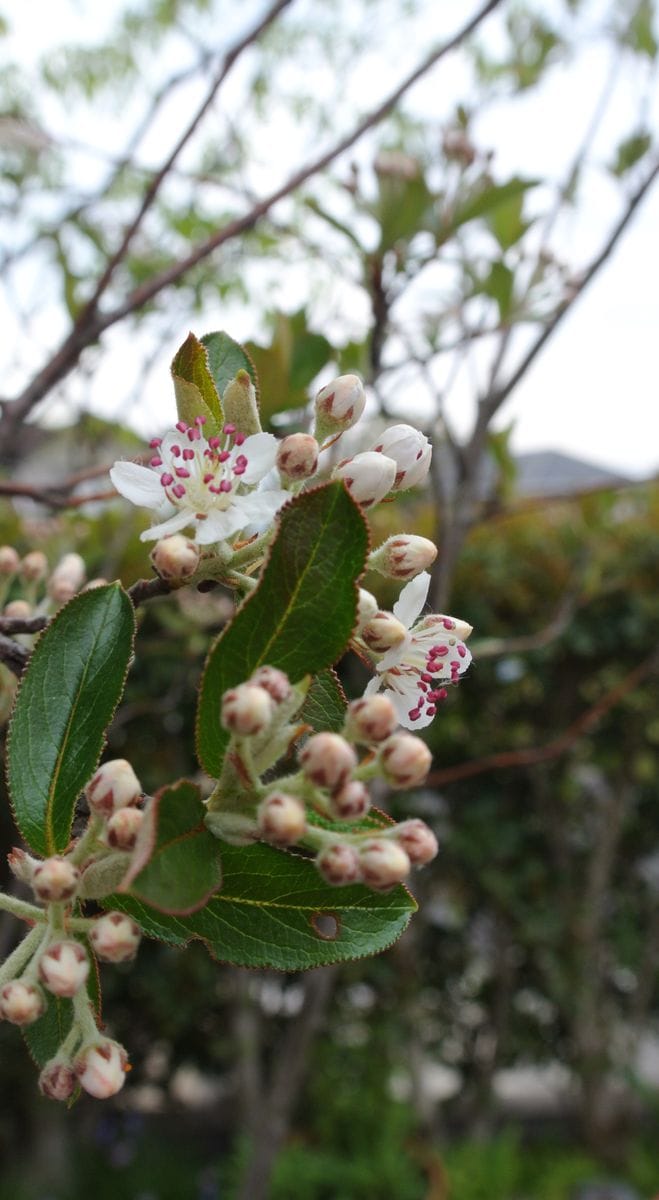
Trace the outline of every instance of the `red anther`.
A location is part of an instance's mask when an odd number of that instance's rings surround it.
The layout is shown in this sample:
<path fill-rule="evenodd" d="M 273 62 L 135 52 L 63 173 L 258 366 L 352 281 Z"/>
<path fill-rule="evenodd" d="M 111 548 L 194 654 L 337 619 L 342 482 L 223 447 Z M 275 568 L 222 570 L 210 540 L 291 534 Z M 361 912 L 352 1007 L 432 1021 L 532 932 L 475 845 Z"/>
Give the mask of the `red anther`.
<path fill-rule="evenodd" d="M 159 456 L 154 456 L 150 461 L 150 466 L 155 468 L 163 465 L 163 461 Z"/>
<path fill-rule="evenodd" d="M 167 487 L 174 482 L 174 477 L 169 473 L 162 473 L 160 480 L 162 486 Z"/>
<path fill-rule="evenodd" d="M 150 448 L 155 449 L 159 448 L 162 443 L 162 438 L 152 438 L 148 444 Z"/>
<path fill-rule="evenodd" d="M 219 453 L 218 458 L 219 462 L 222 463 L 226 462 L 230 457 L 230 452 L 225 450 L 224 450 Z"/>
<path fill-rule="evenodd" d="M 211 449 L 218 449 L 221 443 L 221 438 L 214 436 L 208 439 L 208 444 Z"/>
<path fill-rule="evenodd" d="M 449 653 L 449 647 L 445 645 L 440 645 L 432 648 L 431 653 L 433 653 L 435 657 L 444 656 Z"/>
<path fill-rule="evenodd" d="M 429 684 L 433 682 L 433 676 L 427 673 L 423 673 L 420 678 L 425 683 Z"/>
<path fill-rule="evenodd" d="M 223 427 L 223 431 L 225 435 L 229 436 L 233 435 L 236 431 L 236 426 L 230 423 L 228 423 Z"/>
<path fill-rule="evenodd" d="M 408 716 L 410 720 L 415 721 L 419 719 L 421 715 L 420 709 L 413 709 L 408 711 Z"/>
<path fill-rule="evenodd" d="M 187 433 L 188 427 L 186 423 L 182 421 L 177 422 L 175 427 L 178 431 L 182 433 Z"/>
<path fill-rule="evenodd" d="M 424 693 L 428 691 L 429 684 L 421 680 L 417 685 L 418 689 Z"/>
<path fill-rule="evenodd" d="M 225 493 L 229 493 L 232 488 L 232 483 L 228 480 L 222 480 L 219 486 L 219 491 Z"/>
<path fill-rule="evenodd" d="M 194 451 L 188 447 L 183 450 L 182 456 L 185 461 L 192 461 L 194 458 Z"/>
<path fill-rule="evenodd" d="M 460 657 L 463 658 L 466 656 L 466 649 L 464 645 L 460 644 L 457 647 L 457 652 Z"/>
<path fill-rule="evenodd" d="M 184 484 L 176 484 L 172 489 L 174 495 L 179 499 L 180 499 L 186 494 L 186 490 Z"/>
<path fill-rule="evenodd" d="M 236 456 L 235 465 L 242 467 L 246 467 L 248 463 L 247 457 L 243 454 Z"/>
<path fill-rule="evenodd" d="M 206 417 L 202 415 L 198 415 L 195 419 L 195 424 L 198 426 L 203 426 L 206 422 Z"/>
<path fill-rule="evenodd" d="M 206 473 L 203 477 L 203 484 L 207 484 L 211 483 L 214 479 L 214 475 L 211 473 Z"/>
<path fill-rule="evenodd" d="M 234 475 L 240 476 L 244 474 L 246 470 L 246 466 L 242 465 L 238 465 L 233 467 L 233 471 Z"/>
<path fill-rule="evenodd" d="M 428 705 L 426 711 L 426 715 L 434 717 L 436 713 L 436 707 L 433 705 Z"/>
<path fill-rule="evenodd" d="M 171 448 L 171 452 L 174 457 L 179 457 L 181 454 L 181 448 L 178 444 L 174 444 Z"/>
<path fill-rule="evenodd" d="M 221 486 L 210 484 L 209 487 L 209 491 L 218 496 L 221 492 Z"/>
<path fill-rule="evenodd" d="M 185 468 L 181 467 L 177 467 L 175 470 L 175 475 L 179 478 L 190 478 L 190 472 Z"/>
<path fill-rule="evenodd" d="M 440 688 L 436 694 L 436 698 L 438 701 L 442 701 L 446 700 L 448 696 L 448 692 L 446 688 Z"/>
<path fill-rule="evenodd" d="M 246 439 L 246 434 L 239 432 L 236 433 L 234 441 L 236 446 L 242 446 Z"/>
<path fill-rule="evenodd" d="M 445 629 L 450 630 L 455 629 L 455 622 L 449 618 L 444 618 L 442 623 Z"/>

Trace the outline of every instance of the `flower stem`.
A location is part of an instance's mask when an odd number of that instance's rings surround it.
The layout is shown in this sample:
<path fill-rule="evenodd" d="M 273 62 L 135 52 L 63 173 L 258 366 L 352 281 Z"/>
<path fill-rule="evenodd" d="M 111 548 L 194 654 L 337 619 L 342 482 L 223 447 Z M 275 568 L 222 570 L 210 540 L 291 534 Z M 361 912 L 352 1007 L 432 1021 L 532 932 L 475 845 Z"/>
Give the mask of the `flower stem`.
<path fill-rule="evenodd" d="M 28 933 L 9 956 L 0 969 L 0 987 L 6 982 L 18 977 L 27 963 L 37 950 L 43 938 L 43 925 L 37 925 Z"/>
<path fill-rule="evenodd" d="M 41 908 L 8 895 L 4 893 L 0 893 L 0 908 L 23 920 L 43 922 L 46 920 L 46 916 L 45 911 Z"/>

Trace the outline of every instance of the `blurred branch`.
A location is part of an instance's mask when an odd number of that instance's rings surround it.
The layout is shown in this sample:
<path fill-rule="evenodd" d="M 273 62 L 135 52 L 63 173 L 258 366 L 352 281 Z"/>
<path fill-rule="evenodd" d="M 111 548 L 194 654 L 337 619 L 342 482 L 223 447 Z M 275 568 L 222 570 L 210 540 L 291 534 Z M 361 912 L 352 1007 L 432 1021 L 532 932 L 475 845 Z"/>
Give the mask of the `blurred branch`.
<path fill-rule="evenodd" d="M 0 633 L 0 660 L 19 678 L 25 668 L 31 652 L 23 646 Z"/>
<path fill-rule="evenodd" d="M 561 599 L 554 615 L 546 625 L 535 633 L 508 638 L 496 637 L 476 641 L 471 648 L 479 661 L 485 658 L 498 657 L 509 654 L 524 653 L 545 647 L 558 639 L 567 628 L 578 606 L 580 590 L 574 586 Z"/>
<path fill-rule="evenodd" d="M 96 478 L 107 476 L 112 464 L 103 465 L 87 468 L 72 475 L 58 483 L 34 485 L 18 481 L 0 481 L 0 496 L 27 498 L 55 509 L 78 507 L 89 502 L 117 498 L 116 489 L 105 489 L 96 493 L 72 494 L 80 484 Z M 148 462 L 152 452 L 131 456 L 131 461 L 143 464 Z"/>

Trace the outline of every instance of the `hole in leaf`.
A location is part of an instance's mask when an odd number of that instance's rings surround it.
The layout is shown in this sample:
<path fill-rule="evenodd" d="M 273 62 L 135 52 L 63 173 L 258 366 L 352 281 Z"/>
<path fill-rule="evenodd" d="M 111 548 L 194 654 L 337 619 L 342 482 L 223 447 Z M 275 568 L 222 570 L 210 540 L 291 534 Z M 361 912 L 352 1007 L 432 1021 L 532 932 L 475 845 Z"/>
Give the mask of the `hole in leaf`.
<path fill-rule="evenodd" d="M 340 930 L 340 919 L 335 913 L 329 912 L 317 912 L 312 915 L 310 919 L 312 927 L 317 936 L 325 940 L 333 941 L 338 937 Z"/>

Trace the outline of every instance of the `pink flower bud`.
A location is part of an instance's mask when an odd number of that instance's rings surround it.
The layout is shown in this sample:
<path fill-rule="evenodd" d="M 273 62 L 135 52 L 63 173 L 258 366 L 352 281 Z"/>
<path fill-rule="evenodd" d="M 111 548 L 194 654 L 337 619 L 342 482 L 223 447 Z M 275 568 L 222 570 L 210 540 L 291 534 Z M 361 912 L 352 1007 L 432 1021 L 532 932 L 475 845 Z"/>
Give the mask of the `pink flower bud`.
<path fill-rule="evenodd" d="M 80 872 L 77 867 L 64 857 L 54 856 L 35 866 L 32 878 L 32 887 L 36 898 L 45 903 L 56 901 L 69 900 L 75 895 L 80 877 Z"/>
<path fill-rule="evenodd" d="M 71 941 L 61 941 L 50 946 L 41 957 L 39 965 L 39 974 L 46 987 L 57 996 L 71 998 L 85 984 L 89 971 L 89 960 L 86 952 L 79 942 Z"/>
<path fill-rule="evenodd" d="M 369 649 L 377 653 L 384 653 L 403 642 L 407 634 L 407 629 L 391 612 L 380 611 L 361 629 L 361 636 Z"/>
<path fill-rule="evenodd" d="M 284 438 L 279 444 L 276 457 L 276 465 L 281 475 L 291 480 L 296 481 L 306 479 L 314 475 L 318 464 L 319 444 L 312 435 L 301 433 L 295 433 Z"/>
<path fill-rule="evenodd" d="M 357 375 L 344 375 L 333 380 L 318 392 L 315 401 L 318 434 L 321 440 L 331 435 L 340 433 L 353 426 L 360 418 L 364 410 L 366 398 L 362 382 Z"/>
<path fill-rule="evenodd" d="M 374 568 L 386 577 L 403 580 L 409 580 L 429 568 L 435 560 L 438 552 L 434 543 L 426 538 L 415 535 L 398 535 L 390 538 L 370 556 L 369 566 Z"/>
<path fill-rule="evenodd" d="M 406 788 L 419 785 L 424 782 L 431 765 L 432 757 L 430 750 L 422 740 L 412 734 L 401 732 L 391 736 L 379 747 L 379 759 L 385 779 L 393 788 Z"/>
<path fill-rule="evenodd" d="M 45 1097 L 62 1102 L 68 1100 L 72 1095 L 77 1085 L 76 1077 L 71 1066 L 64 1062 L 54 1059 L 44 1067 L 39 1077 L 39 1087 L 41 1092 Z"/>
<path fill-rule="evenodd" d="M 115 963 L 134 960 L 140 943 L 141 931 L 135 921 L 125 914 L 118 912 L 110 912 L 96 920 L 89 935 L 93 950 L 101 960 Z"/>
<path fill-rule="evenodd" d="M 430 442 L 420 431 L 406 424 L 397 424 L 387 429 L 372 447 L 372 451 L 379 453 L 393 460 L 395 464 L 395 483 L 391 486 L 398 490 L 405 490 L 417 485 L 426 478 L 430 465 L 432 450 Z"/>
<path fill-rule="evenodd" d="M 142 788 L 130 764 L 124 759 L 106 761 L 97 771 L 86 790 L 87 799 L 91 810 L 98 815 L 106 818 L 121 809 L 138 803 L 142 795 Z"/>
<path fill-rule="evenodd" d="M 239 736 L 247 737 L 263 733 L 269 726 L 273 718 L 274 706 L 272 698 L 263 687 L 248 682 L 226 691 L 222 699 L 221 714 L 221 722 L 225 729 Z"/>
<path fill-rule="evenodd" d="M 266 665 L 256 669 L 249 682 L 264 689 L 277 705 L 288 699 L 292 691 L 290 682 L 287 675 L 279 669 Z"/>
<path fill-rule="evenodd" d="M 317 856 L 315 861 L 317 869 L 328 884 L 338 886 L 353 884 L 362 881 L 362 872 L 359 855 L 355 847 L 347 843 L 336 842 L 323 848 Z"/>
<path fill-rule="evenodd" d="M 296 798 L 280 791 L 273 791 L 261 803 L 257 811 L 259 837 L 275 845 L 293 845 L 304 835 L 306 828 L 306 815 L 304 805 Z"/>
<path fill-rule="evenodd" d="M 19 847 L 14 847 L 10 852 L 7 859 L 10 869 L 16 878 L 31 886 L 34 869 L 41 863 Z"/>
<path fill-rule="evenodd" d="M 398 721 L 396 711 L 391 701 L 386 696 L 374 694 L 351 702 L 348 707 L 346 719 L 346 731 L 354 740 L 367 744 L 383 741 L 391 735 L 397 727 Z"/>
<path fill-rule="evenodd" d="M 50 596 L 56 603 L 63 604 L 69 601 L 80 589 L 84 583 L 86 571 L 84 560 L 76 553 L 65 554 L 53 571 L 48 582 L 47 589 Z"/>
<path fill-rule="evenodd" d="M 358 589 L 357 633 L 376 615 L 379 610 L 379 605 L 375 597 L 370 593 L 364 589 Z"/>
<path fill-rule="evenodd" d="M 0 576 L 10 576 L 16 573 L 19 567 L 20 559 L 16 550 L 12 546 L 4 545 L 0 547 Z"/>
<path fill-rule="evenodd" d="M 19 980 L 14 980 L 5 984 L 0 991 L 0 1015 L 13 1024 L 20 1026 L 24 1026 L 34 1023 L 46 1010 L 46 1001 L 40 988 L 32 984 Z"/>
<path fill-rule="evenodd" d="M 73 1064 L 74 1071 L 82 1088 L 97 1099 L 106 1099 L 118 1093 L 123 1086 L 128 1066 L 128 1059 L 125 1049 L 118 1043 L 109 1039 L 100 1038 L 97 1042 L 87 1046 L 76 1058 Z"/>
<path fill-rule="evenodd" d="M 45 578 L 48 571 L 48 561 L 45 554 L 40 551 L 32 551 L 25 556 L 20 563 L 19 571 L 22 578 L 27 581 L 38 582 Z"/>
<path fill-rule="evenodd" d="M 357 765 L 357 757 L 353 748 L 344 738 L 337 734 L 329 732 L 322 732 L 309 737 L 299 754 L 299 760 L 305 775 L 318 786 L 333 790 L 343 785 Z"/>
<path fill-rule="evenodd" d="M 394 461 L 383 454 L 368 451 L 357 455 L 338 466 L 334 472 L 334 477 L 343 479 L 352 497 L 363 507 L 369 507 L 380 502 L 393 489 L 396 476 L 396 465 Z"/>
<path fill-rule="evenodd" d="M 116 811 L 107 821 L 105 832 L 105 837 L 108 845 L 115 849 L 123 851 L 130 851 L 134 849 L 139 831 L 145 815 L 142 810 L 132 807 L 128 807 Z"/>
<path fill-rule="evenodd" d="M 402 846 L 393 841 L 375 838 L 364 843 L 360 849 L 359 856 L 364 882 L 374 890 L 385 891 L 407 878 L 411 866 L 409 857 Z"/>
<path fill-rule="evenodd" d="M 397 825 L 392 833 L 396 842 L 403 847 L 413 865 L 424 865 L 431 861 L 438 853 L 438 844 L 436 836 L 426 823 L 417 818 L 413 818 Z"/>
<path fill-rule="evenodd" d="M 151 562 L 160 576 L 164 579 L 170 581 L 182 581 L 191 577 L 197 569 L 200 558 L 200 550 L 196 543 L 180 534 L 174 534 L 157 542 L 150 554 Z"/>
<path fill-rule="evenodd" d="M 3 614 L 5 617 L 23 620 L 29 619 L 32 615 L 32 606 L 26 601 L 21 599 L 17 599 L 12 601 L 5 606 Z"/>
<path fill-rule="evenodd" d="M 330 805 L 333 816 L 339 820 L 353 821 L 365 817 L 371 806 L 369 791 L 361 781 L 353 780 L 348 780 L 344 785 L 332 793 Z"/>

